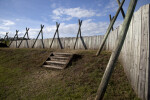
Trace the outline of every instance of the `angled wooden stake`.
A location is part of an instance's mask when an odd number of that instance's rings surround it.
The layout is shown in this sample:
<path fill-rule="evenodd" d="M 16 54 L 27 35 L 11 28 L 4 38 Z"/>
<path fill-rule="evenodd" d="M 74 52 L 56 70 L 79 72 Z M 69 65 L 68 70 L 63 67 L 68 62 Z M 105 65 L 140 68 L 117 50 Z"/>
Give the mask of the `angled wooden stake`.
<path fill-rule="evenodd" d="M 18 34 L 19 30 L 16 30 L 16 33 L 12 41 L 10 42 L 9 46 L 10 48 L 10 46 L 15 39 L 16 37 L 16 49 L 17 47 Z"/>
<path fill-rule="evenodd" d="M 123 5 L 125 0 L 123 0 L 121 4 L 120 4 L 115 16 L 114 17 L 109 25 L 109 26 L 106 32 L 102 42 L 96 54 L 97 57 L 101 52 L 103 48 L 107 38 L 112 28 L 112 27 L 114 24 L 117 18 L 120 11 L 122 7 L 122 5 Z"/>
<path fill-rule="evenodd" d="M 78 21 L 79 23 L 78 33 L 77 34 L 74 46 L 74 50 L 76 45 L 76 44 L 78 40 L 79 34 L 80 36 L 80 38 L 84 47 L 84 49 L 87 49 L 86 45 L 83 39 L 81 34 L 81 30 L 82 20 L 79 19 Z"/>
<path fill-rule="evenodd" d="M 109 16 L 110 22 L 111 24 L 111 22 L 114 17 L 114 15 L 111 19 L 111 13 Z M 113 25 L 112 27 L 112 32 L 113 30 Z"/>
<path fill-rule="evenodd" d="M 102 100 L 106 90 L 108 83 L 109 80 L 113 71 L 115 66 L 114 66 L 117 60 L 123 45 L 124 41 L 126 37 L 127 32 L 131 21 L 131 19 L 133 15 L 134 10 L 137 2 L 137 0 L 131 0 L 128 8 L 126 16 L 123 23 L 121 31 L 119 35 L 119 37 L 117 41 L 116 45 L 112 53 L 108 63 L 105 71 L 100 84 L 98 90 L 97 89 L 97 94 L 95 100 Z"/>
<path fill-rule="evenodd" d="M 46 48 L 44 47 L 43 36 L 43 31 L 44 25 L 41 25 L 41 29 L 38 35 L 37 36 L 37 37 L 34 42 L 32 46 L 32 48 L 33 48 L 40 34 L 41 34 L 41 40 L 43 48 Z"/>
<path fill-rule="evenodd" d="M 10 32 L 6 32 L 6 34 L 4 38 L 5 43 L 5 45 L 7 40 L 8 42 L 8 33 Z"/>
<path fill-rule="evenodd" d="M 26 40 L 27 46 L 29 48 L 28 41 L 29 37 L 28 34 L 29 28 L 26 28 L 26 32 L 23 37 L 23 38 L 19 44 L 18 47 L 19 48 L 24 39 Z M 27 34 L 27 38 L 25 39 L 25 37 Z"/>
<path fill-rule="evenodd" d="M 125 14 L 123 8 L 121 6 L 121 11 L 123 18 L 125 18 Z M 120 4 L 120 0 L 117 0 L 119 7 L 121 3 Z"/>
<path fill-rule="evenodd" d="M 53 37 L 51 44 L 50 43 L 50 48 L 51 48 L 56 35 L 57 33 L 57 38 L 61 49 L 63 49 L 59 36 L 59 29 L 58 31 L 60 24 L 59 22 L 59 25 L 56 21 L 56 30 Z"/>

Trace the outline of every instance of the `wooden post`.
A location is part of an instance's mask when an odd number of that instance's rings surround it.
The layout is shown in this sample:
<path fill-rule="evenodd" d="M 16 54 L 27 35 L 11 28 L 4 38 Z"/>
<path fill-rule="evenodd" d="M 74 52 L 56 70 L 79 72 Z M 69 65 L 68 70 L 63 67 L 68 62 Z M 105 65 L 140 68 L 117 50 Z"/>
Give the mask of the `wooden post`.
<path fill-rule="evenodd" d="M 79 27 L 78 31 L 75 42 L 74 46 L 74 50 L 76 45 L 76 44 L 78 40 L 79 35 L 80 37 L 80 38 L 84 47 L 84 49 L 88 49 L 87 48 L 85 44 L 81 34 L 81 30 L 82 20 L 79 19 L 78 21 L 79 23 Z"/>
<path fill-rule="evenodd" d="M 6 32 L 6 34 L 4 38 L 5 43 L 6 45 L 6 41 L 8 40 L 8 33 L 10 32 Z"/>
<path fill-rule="evenodd" d="M 121 12 L 124 19 L 125 18 L 125 14 L 123 10 L 123 8 L 121 8 Z M 119 6 L 120 4 L 120 0 L 117 0 L 118 4 Z"/>
<path fill-rule="evenodd" d="M 41 30 L 41 40 L 43 48 L 45 48 L 43 40 L 43 30 Z M 41 24 L 41 29 L 43 29 L 44 25 L 42 26 Z"/>
<path fill-rule="evenodd" d="M 44 25 L 41 25 L 41 29 L 37 37 L 32 46 L 32 48 L 33 48 L 38 38 L 44 27 Z M 42 40 L 41 38 L 43 48 L 44 48 L 43 37 L 43 33 L 42 36 Z"/>
<path fill-rule="evenodd" d="M 50 43 L 50 48 L 51 48 L 56 35 L 57 33 L 57 38 L 61 49 L 63 49 L 59 36 L 59 29 L 58 31 L 60 24 L 59 22 L 59 25 L 56 21 L 56 30 L 53 37 L 51 44 Z"/>
<path fill-rule="evenodd" d="M 24 36 L 23 37 L 23 38 L 19 44 L 18 47 L 19 48 L 25 37 L 27 34 L 27 36 L 26 42 L 27 44 L 28 49 L 29 47 L 27 39 L 29 39 L 28 33 L 29 29 L 30 28 L 26 28 L 26 32 Z"/>
<path fill-rule="evenodd" d="M 18 40 L 18 34 L 19 30 L 16 30 L 16 33 L 12 41 L 10 42 L 9 46 L 10 48 L 10 46 L 15 39 L 16 37 Z M 17 47 L 17 39 L 16 41 L 16 49 Z"/>
<path fill-rule="evenodd" d="M 19 30 L 16 30 L 16 47 L 17 49 L 17 45 L 18 35 Z"/>
<path fill-rule="evenodd" d="M 111 18 L 111 13 L 109 16 L 110 22 L 111 24 L 111 22 L 114 17 Z M 112 32 L 113 30 L 113 25 L 112 27 Z"/>
<path fill-rule="evenodd" d="M 125 0 L 123 0 L 118 9 L 115 16 L 114 17 L 109 25 L 109 26 L 106 32 L 102 42 L 96 54 L 97 57 L 101 52 L 105 43 L 108 36 L 112 28 L 112 27 L 114 24 L 116 20 L 121 9 L 123 5 Z"/>
<path fill-rule="evenodd" d="M 126 16 L 124 20 L 120 34 L 115 47 L 114 50 L 114 52 L 112 52 L 110 59 L 108 63 L 102 79 L 98 89 L 97 92 L 97 94 L 95 100 L 102 100 L 106 90 L 108 83 L 108 82 L 110 78 L 112 73 L 115 66 L 114 65 L 117 60 L 123 45 L 124 41 L 126 37 L 127 32 L 130 24 L 133 13 L 137 2 L 137 0 L 131 0 L 128 8 Z"/>

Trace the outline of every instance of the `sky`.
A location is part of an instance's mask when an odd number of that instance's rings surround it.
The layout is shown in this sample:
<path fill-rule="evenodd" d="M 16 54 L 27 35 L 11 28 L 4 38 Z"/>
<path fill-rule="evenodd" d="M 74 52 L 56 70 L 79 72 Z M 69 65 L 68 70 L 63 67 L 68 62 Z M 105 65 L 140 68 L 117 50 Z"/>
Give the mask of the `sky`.
<path fill-rule="evenodd" d="M 109 18 L 109 14 L 111 14 L 111 16 L 114 16 L 119 6 L 118 5 L 117 0 L 0 0 L 0 37 L 2 38 L 5 36 L 6 32 L 9 32 L 8 36 L 12 38 L 15 34 L 15 30 L 19 30 L 19 37 L 23 37 L 25 33 L 25 27 L 30 28 L 29 33 L 29 37 L 32 38 L 36 38 L 40 30 L 41 24 L 44 25 L 43 31 L 44 37 L 45 38 L 52 38 L 56 29 L 56 22 L 60 23 L 59 31 L 60 37 L 75 37 L 78 31 L 78 19 L 83 20 L 81 28 L 82 36 L 88 36 L 101 35 L 105 34 L 106 31 L 110 22 Z M 146 4 L 150 4 L 150 0 L 138 0 L 135 10 L 136 11 L 142 6 Z M 114 25 L 115 28 L 120 25 L 123 21 L 122 15 L 120 13 Z M 123 7 L 125 14 L 127 11 L 130 0 L 125 0 Z"/>

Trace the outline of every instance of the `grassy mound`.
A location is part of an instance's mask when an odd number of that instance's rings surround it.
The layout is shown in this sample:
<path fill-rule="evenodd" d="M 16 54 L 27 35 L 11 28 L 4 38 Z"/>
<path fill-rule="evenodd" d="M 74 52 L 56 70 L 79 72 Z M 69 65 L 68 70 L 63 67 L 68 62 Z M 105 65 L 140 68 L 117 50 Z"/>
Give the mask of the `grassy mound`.
<path fill-rule="evenodd" d="M 75 57 L 73 61 L 71 66 L 64 70 L 60 70 L 48 69 L 40 67 L 52 50 L 34 49 L 0 49 L 0 99 L 6 99 L 10 100 L 21 99 L 35 99 L 41 100 L 45 99 L 56 100 L 93 100 L 96 94 L 96 92 L 100 82 L 106 66 L 110 56 L 110 52 L 102 52 L 102 54 L 98 57 L 94 56 L 96 52 L 97 51 L 70 51 L 80 55 Z M 123 70 L 123 67 L 117 61 L 116 67 L 114 71 L 110 81 L 105 95 L 104 100 L 138 100 L 138 99 L 131 87 Z"/>

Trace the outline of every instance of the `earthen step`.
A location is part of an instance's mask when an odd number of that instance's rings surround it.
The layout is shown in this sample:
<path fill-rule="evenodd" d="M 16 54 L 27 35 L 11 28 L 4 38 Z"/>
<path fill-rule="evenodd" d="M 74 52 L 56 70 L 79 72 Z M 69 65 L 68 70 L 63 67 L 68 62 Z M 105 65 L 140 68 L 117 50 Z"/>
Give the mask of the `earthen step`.
<path fill-rule="evenodd" d="M 57 66 L 47 65 L 43 65 L 43 67 L 48 68 L 60 69 L 64 69 L 65 68 Z"/>
<path fill-rule="evenodd" d="M 49 64 L 62 64 L 63 65 L 67 63 L 67 62 L 55 61 L 47 61 L 44 63 Z"/>

